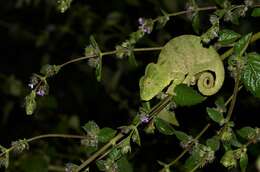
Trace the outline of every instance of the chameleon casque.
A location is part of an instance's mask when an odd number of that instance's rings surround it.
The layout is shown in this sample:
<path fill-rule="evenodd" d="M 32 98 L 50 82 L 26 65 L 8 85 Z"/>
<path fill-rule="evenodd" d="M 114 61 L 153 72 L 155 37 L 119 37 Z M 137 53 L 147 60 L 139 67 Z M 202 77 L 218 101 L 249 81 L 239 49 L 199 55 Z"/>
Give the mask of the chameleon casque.
<path fill-rule="evenodd" d="M 182 84 L 187 84 L 188 86 L 197 84 L 198 90 L 204 95 L 209 96 L 215 94 L 221 87 L 224 81 L 225 73 L 223 63 L 219 55 L 213 47 L 206 48 L 202 45 L 200 36 L 190 35 L 183 35 L 174 38 L 167 43 L 160 52 L 158 60 L 156 64 L 152 63 L 148 64 L 145 71 L 145 75 L 141 78 L 139 82 L 140 90 L 140 96 L 142 100 L 146 101 L 150 100 L 167 87 L 168 87 L 166 93 L 174 96 L 174 89 L 177 85 Z"/>

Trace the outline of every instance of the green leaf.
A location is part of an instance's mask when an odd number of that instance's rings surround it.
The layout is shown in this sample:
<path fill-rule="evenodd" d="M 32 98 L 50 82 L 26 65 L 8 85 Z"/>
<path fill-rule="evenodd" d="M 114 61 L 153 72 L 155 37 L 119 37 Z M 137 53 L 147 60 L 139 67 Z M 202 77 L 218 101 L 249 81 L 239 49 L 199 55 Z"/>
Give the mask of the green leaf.
<path fill-rule="evenodd" d="M 190 106 L 198 104 L 202 102 L 207 98 L 201 95 L 195 90 L 188 86 L 184 84 L 179 84 L 181 85 L 176 86 L 175 91 L 175 96 L 173 98 L 176 104 L 180 106 Z"/>
<path fill-rule="evenodd" d="M 198 34 L 200 33 L 200 19 L 199 12 L 195 12 L 197 13 L 193 14 L 192 21 L 192 25 L 193 29 L 197 35 Z"/>
<path fill-rule="evenodd" d="M 42 69 L 41 67 L 40 73 L 46 76 L 46 77 L 50 77 L 56 75 L 59 71 L 61 67 L 60 65 L 51 65 L 47 64 L 43 66 L 42 65 Z"/>
<path fill-rule="evenodd" d="M 225 153 L 221 159 L 220 162 L 224 167 L 229 168 L 236 167 L 237 163 L 234 153 L 234 151 L 232 150 L 230 150 L 226 152 Z"/>
<path fill-rule="evenodd" d="M 93 35 L 91 35 L 90 38 L 90 45 L 93 47 L 95 55 L 98 57 L 98 61 L 97 61 L 95 74 L 96 74 L 97 81 L 101 81 L 102 69 L 102 53 L 96 41 L 95 40 Z"/>
<path fill-rule="evenodd" d="M 158 22 L 156 28 L 159 29 L 163 28 L 169 20 L 171 18 L 169 16 L 165 11 L 161 10 L 161 11 L 163 15 L 164 16 L 160 16 L 158 19 Z"/>
<path fill-rule="evenodd" d="M 242 153 L 240 159 L 240 164 L 241 172 L 246 172 L 246 170 L 248 163 L 248 157 L 246 152 L 244 153 Z"/>
<path fill-rule="evenodd" d="M 245 139 L 249 140 L 254 138 L 256 136 L 256 132 L 254 128 L 250 127 L 244 127 L 242 128 L 237 131 L 238 135 Z"/>
<path fill-rule="evenodd" d="M 106 128 L 103 128 L 99 131 L 98 136 L 98 140 L 103 143 L 107 142 L 115 136 L 117 131 L 110 128 L 104 127 Z"/>
<path fill-rule="evenodd" d="M 89 134 L 93 135 L 97 135 L 98 134 L 100 130 L 98 125 L 93 121 L 90 121 L 86 123 L 83 127 L 83 128 L 85 131 L 86 132 Z"/>
<path fill-rule="evenodd" d="M 173 125 L 178 126 L 179 126 L 179 122 L 177 121 L 175 113 L 173 111 L 165 110 L 165 109 L 161 111 L 157 116 L 159 118 Z"/>
<path fill-rule="evenodd" d="M 241 37 L 241 35 L 233 31 L 234 30 L 222 29 L 224 30 L 220 30 L 219 35 L 219 37 L 218 42 L 223 45 L 225 45 L 230 44 L 234 42 L 239 38 Z"/>
<path fill-rule="evenodd" d="M 220 125 L 223 125 L 225 121 L 225 120 L 222 113 L 221 113 L 213 108 L 209 108 L 207 107 L 206 109 L 209 116 L 212 120 L 216 122 Z"/>
<path fill-rule="evenodd" d="M 121 156 L 122 154 L 121 155 L 121 150 L 116 148 L 112 149 L 112 150 L 109 154 L 109 160 L 110 158 L 113 162 L 114 161 L 118 160 Z"/>
<path fill-rule="evenodd" d="M 256 53 L 250 53 L 248 54 L 247 55 L 247 59 L 248 57 L 247 63 L 245 66 L 243 71 L 242 72 L 242 79 L 243 83 L 247 90 L 248 90 L 255 96 L 259 98 L 260 98 L 260 55 Z"/>
<path fill-rule="evenodd" d="M 31 91 L 31 93 L 25 97 L 25 107 L 26 113 L 27 115 L 31 115 L 33 114 L 35 110 L 37 105 L 35 100 L 36 96 L 36 92 L 35 91 Z"/>
<path fill-rule="evenodd" d="M 129 56 L 128 59 L 130 65 L 135 67 L 139 65 L 138 64 L 135 57 L 133 52 L 131 51 Z"/>
<path fill-rule="evenodd" d="M 178 140 L 179 139 L 181 141 L 188 141 L 189 140 L 193 138 L 187 134 L 186 133 L 181 131 L 176 131 L 175 129 L 174 133 Z"/>
<path fill-rule="evenodd" d="M 58 0 L 57 3 L 57 7 L 60 12 L 63 13 L 68 9 L 69 9 L 70 6 L 72 2 L 72 0 Z"/>
<path fill-rule="evenodd" d="M 190 172 L 195 166 L 196 168 L 196 166 L 199 162 L 198 163 L 199 156 L 196 156 L 192 155 L 187 159 L 186 160 L 184 166 L 186 172 Z"/>
<path fill-rule="evenodd" d="M 156 118 L 155 121 L 155 125 L 159 132 L 166 135 L 173 135 L 175 130 L 174 129 L 169 123 L 159 118 Z"/>
<path fill-rule="evenodd" d="M 259 17 L 260 15 L 260 8 L 254 8 L 254 9 L 251 14 L 251 16 L 255 17 Z"/>
<path fill-rule="evenodd" d="M 133 167 L 131 163 L 129 162 L 125 156 L 121 157 L 117 162 L 118 168 L 119 171 L 117 172 L 133 172 Z"/>
<path fill-rule="evenodd" d="M 214 151 L 215 151 L 219 150 L 220 146 L 220 141 L 218 137 L 214 136 L 214 137 L 207 139 L 206 144 L 208 146 Z"/>
<path fill-rule="evenodd" d="M 222 112 L 220 113 L 226 112 L 226 108 L 225 101 L 223 97 L 218 97 L 216 101 L 215 100 L 215 104 L 217 107 L 217 111 Z"/>
<path fill-rule="evenodd" d="M 252 33 L 250 33 L 244 36 L 239 40 L 235 43 L 234 48 L 234 50 L 233 51 L 236 56 L 242 57 L 242 56 L 246 50 L 250 42 L 252 35 Z"/>
<path fill-rule="evenodd" d="M 140 147 L 141 145 L 141 141 L 138 129 L 135 127 L 134 128 L 134 129 L 132 137 L 132 141 L 139 145 Z"/>
<path fill-rule="evenodd" d="M 97 166 L 100 171 L 106 171 L 107 168 L 106 167 L 107 164 L 105 160 L 97 160 L 96 163 Z"/>

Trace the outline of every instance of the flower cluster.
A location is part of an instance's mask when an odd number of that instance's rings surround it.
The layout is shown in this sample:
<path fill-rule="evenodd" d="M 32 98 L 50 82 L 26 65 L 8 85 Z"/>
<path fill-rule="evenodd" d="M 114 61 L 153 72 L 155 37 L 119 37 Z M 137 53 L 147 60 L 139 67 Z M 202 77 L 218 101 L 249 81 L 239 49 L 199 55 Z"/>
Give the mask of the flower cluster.
<path fill-rule="evenodd" d="M 138 20 L 139 25 L 139 29 L 145 33 L 150 34 L 152 32 L 153 28 L 153 24 L 154 24 L 152 19 L 148 19 L 140 18 Z"/>

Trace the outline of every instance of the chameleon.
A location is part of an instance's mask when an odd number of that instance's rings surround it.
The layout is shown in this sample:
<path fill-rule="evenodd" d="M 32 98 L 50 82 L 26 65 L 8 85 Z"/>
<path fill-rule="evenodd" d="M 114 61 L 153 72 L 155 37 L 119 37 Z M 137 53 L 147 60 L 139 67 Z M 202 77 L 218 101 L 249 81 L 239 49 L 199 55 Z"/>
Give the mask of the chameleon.
<path fill-rule="evenodd" d="M 218 92 L 222 86 L 224 81 L 225 73 L 223 63 L 219 55 L 215 49 L 211 46 L 207 48 L 202 45 L 200 36 L 190 35 L 182 35 L 174 38 L 169 41 L 162 49 L 159 55 L 158 59 L 156 63 L 149 63 L 146 67 L 144 76 L 141 77 L 139 82 L 140 92 L 140 96 L 141 100 L 145 101 L 149 101 L 159 93 L 165 90 L 167 94 L 174 95 L 174 90 L 178 84 L 185 84 L 189 86 L 193 85 L 197 85 L 198 89 L 200 93 L 206 96 L 210 96 Z"/>

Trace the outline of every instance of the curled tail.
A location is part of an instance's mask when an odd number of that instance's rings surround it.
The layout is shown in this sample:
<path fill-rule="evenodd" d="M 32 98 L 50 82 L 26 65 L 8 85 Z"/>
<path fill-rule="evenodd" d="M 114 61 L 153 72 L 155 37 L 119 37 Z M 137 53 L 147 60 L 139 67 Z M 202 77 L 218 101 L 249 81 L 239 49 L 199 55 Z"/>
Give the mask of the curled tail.
<path fill-rule="evenodd" d="M 207 71 L 203 72 L 199 77 L 198 82 L 197 80 L 197 85 L 200 92 L 204 95 L 209 96 L 214 94 L 218 92 L 222 86 L 224 81 L 225 73 L 223 64 L 221 60 L 219 61 L 217 61 L 214 65 L 213 63 L 214 67 L 213 70 L 211 69 L 212 72 L 215 73 L 215 78 L 212 73 Z"/>

